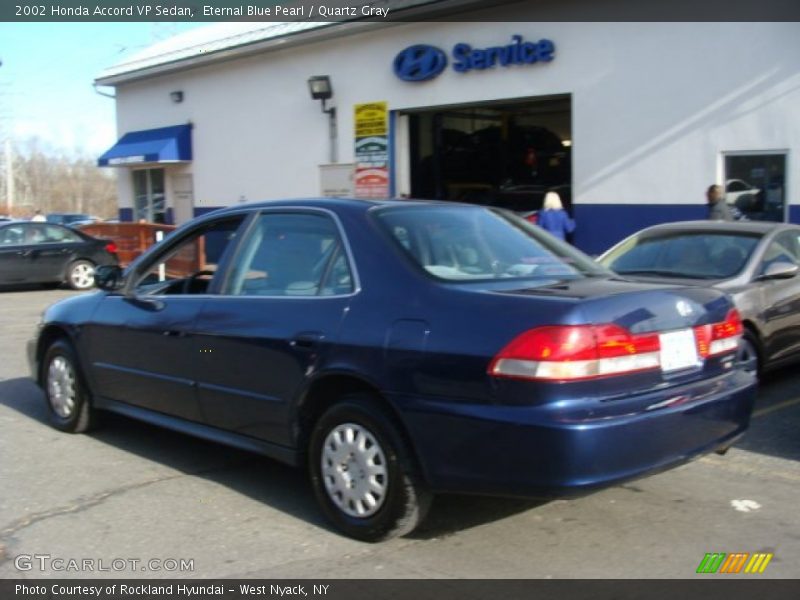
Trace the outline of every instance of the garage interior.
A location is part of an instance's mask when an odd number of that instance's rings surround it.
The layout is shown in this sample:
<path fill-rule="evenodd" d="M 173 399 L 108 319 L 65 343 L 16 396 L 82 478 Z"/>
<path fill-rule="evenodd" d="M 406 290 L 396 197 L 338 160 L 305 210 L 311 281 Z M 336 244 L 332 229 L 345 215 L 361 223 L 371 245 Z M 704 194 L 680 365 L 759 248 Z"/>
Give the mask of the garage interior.
<path fill-rule="evenodd" d="M 555 96 L 444 107 L 408 112 L 411 197 L 448 200 L 502 207 L 524 213 L 540 209 L 545 192 L 553 190 L 558 192 L 566 208 L 571 206 L 572 113 L 570 95 Z"/>

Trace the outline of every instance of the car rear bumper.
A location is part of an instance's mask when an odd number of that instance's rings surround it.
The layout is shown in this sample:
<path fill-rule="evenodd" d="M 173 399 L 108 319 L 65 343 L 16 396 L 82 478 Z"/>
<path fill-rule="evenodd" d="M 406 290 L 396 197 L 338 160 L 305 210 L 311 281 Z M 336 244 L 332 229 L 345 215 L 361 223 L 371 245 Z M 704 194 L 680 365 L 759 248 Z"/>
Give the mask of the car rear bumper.
<path fill-rule="evenodd" d="M 414 398 L 395 398 L 403 414 L 426 480 L 434 491 L 522 496 L 548 496 L 567 495 L 637 477 L 678 465 L 699 455 L 729 446 L 746 430 L 756 397 L 756 378 L 740 369 L 720 377 L 676 388 L 651 392 L 586 407 L 591 401 L 568 401 L 555 406 L 512 406 L 459 404 L 449 401 Z"/>

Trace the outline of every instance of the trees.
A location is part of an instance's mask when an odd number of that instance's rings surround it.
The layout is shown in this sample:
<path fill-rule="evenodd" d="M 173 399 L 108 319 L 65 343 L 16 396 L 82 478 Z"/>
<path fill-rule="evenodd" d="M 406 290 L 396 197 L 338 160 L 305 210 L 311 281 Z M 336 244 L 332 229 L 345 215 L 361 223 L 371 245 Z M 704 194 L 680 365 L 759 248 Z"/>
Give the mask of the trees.
<path fill-rule="evenodd" d="M 17 217 L 28 217 L 38 208 L 42 213 L 55 212 L 75 212 L 91 214 L 106 218 L 117 217 L 117 201 L 116 172 L 112 169 L 102 169 L 96 166 L 95 159 L 83 153 L 73 153 L 48 147 L 35 137 L 24 142 L 12 144 L 12 156 L 5 152 L 3 158 L 4 169 L 0 169 L 0 214 L 12 214 Z M 9 198 L 8 171 L 13 174 L 13 198 Z M 13 167 L 10 171 L 6 166 L 10 157 Z"/>

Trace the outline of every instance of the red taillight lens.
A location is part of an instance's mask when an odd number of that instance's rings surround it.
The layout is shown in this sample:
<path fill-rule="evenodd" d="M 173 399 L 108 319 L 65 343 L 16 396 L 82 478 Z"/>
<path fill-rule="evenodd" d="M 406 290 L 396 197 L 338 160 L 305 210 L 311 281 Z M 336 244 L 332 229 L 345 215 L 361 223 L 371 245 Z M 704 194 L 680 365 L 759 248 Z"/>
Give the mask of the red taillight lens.
<path fill-rule="evenodd" d="M 526 218 L 527 221 L 533 224 L 537 224 L 538 222 L 538 213 L 533 213 L 535 214 L 528 215 Z"/>
<path fill-rule="evenodd" d="M 659 354 L 660 347 L 658 334 L 634 335 L 616 324 L 603 325 L 549 326 L 527 331 L 513 340 L 494 358 L 488 369 L 490 375 L 513 378 L 555 380 L 577 380 L 654 369 L 660 367 Z"/>
<path fill-rule="evenodd" d="M 520 359 L 543 361 L 583 360 L 596 358 L 596 344 L 591 326 L 549 326 L 535 329 L 526 332 L 516 338 L 501 351 L 497 358 Z"/>
<path fill-rule="evenodd" d="M 116 244 L 112 241 L 113 242 L 108 242 L 105 246 L 105 250 L 110 253 L 115 254 L 117 253 L 118 249 Z"/>
<path fill-rule="evenodd" d="M 731 309 L 728 313 L 724 322 L 700 326 L 694 328 L 697 344 L 698 354 L 703 358 L 722 354 L 736 350 L 743 331 L 743 327 L 739 313 L 736 309 Z"/>

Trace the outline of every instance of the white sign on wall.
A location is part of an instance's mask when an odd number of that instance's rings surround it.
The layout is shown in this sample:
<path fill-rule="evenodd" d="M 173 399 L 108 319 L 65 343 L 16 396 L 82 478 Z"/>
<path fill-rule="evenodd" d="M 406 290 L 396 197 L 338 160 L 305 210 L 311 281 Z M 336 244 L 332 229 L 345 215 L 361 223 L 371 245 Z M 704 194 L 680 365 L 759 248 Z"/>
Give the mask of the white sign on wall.
<path fill-rule="evenodd" d="M 350 197 L 354 196 L 353 181 L 354 164 L 350 163 L 338 163 L 336 164 L 327 164 L 319 165 L 320 185 L 320 192 L 323 197 Z"/>

